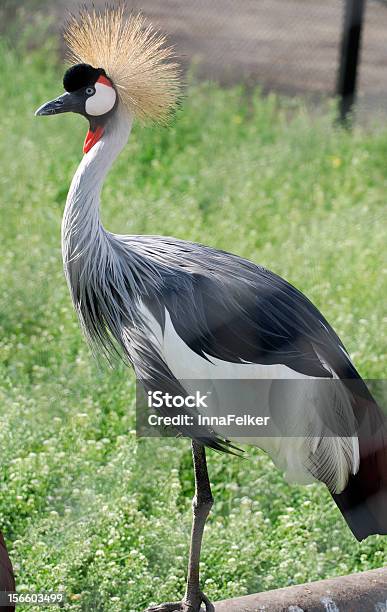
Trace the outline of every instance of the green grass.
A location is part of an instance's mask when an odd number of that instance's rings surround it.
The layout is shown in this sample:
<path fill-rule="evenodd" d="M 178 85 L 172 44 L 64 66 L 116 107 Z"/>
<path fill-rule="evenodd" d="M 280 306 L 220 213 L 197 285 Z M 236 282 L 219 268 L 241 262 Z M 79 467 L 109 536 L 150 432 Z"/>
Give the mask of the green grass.
<path fill-rule="evenodd" d="M 34 118 L 34 108 L 61 92 L 61 70 L 47 59 L 55 55 L 49 43 L 43 51 L 19 54 L 2 46 L 0 185 L 1 267 L 0 524 L 10 548 L 20 589 L 47 590 L 65 589 L 69 596 L 68 610 L 139 611 L 149 603 L 177 597 L 183 592 L 190 523 L 190 498 L 192 494 L 189 442 L 182 440 L 136 440 L 134 429 L 134 378 L 122 365 L 113 371 L 98 369 L 82 339 L 63 276 L 60 249 L 60 224 L 67 188 L 80 158 L 86 123 L 79 117 Z M 346 132 L 333 130 L 331 113 L 312 117 L 299 102 L 284 99 L 206 84 L 189 88 L 183 107 L 170 128 L 135 128 L 129 144 L 109 176 L 103 194 L 103 220 L 108 229 L 124 233 L 161 233 L 196 240 L 243 255 L 276 271 L 299 287 L 317 304 L 341 336 L 364 378 L 381 378 L 385 372 L 386 330 L 385 196 L 387 184 L 387 129 Z M 375 536 L 358 545 L 323 486 L 289 486 L 263 453 L 249 449 L 247 460 L 209 453 L 209 468 L 216 502 L 205 535 L 202 568 L 205 591 L 214 600 L 380 566 L 387 562 L 387 539 Z"/>

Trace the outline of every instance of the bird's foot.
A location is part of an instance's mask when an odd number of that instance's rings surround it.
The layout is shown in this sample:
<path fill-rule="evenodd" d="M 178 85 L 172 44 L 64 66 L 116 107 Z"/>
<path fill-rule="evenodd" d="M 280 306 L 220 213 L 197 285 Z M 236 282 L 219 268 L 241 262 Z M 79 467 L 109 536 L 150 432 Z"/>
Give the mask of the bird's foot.
<path fill-rule="evenodd" d="M 152 606 L 146 609 L 145 612 L 201 612 L 202 609 L 201 604 L 203 603 L 205 606 L 205 612 L 215 612 L 215 608 L 208 598 L 201 592 L 199 592 L 198 596 L 193 599 L 188 600 L 184 599 L 183 601 L 179 602 L 172 602 L 161 604 L 156 606 Z"/>

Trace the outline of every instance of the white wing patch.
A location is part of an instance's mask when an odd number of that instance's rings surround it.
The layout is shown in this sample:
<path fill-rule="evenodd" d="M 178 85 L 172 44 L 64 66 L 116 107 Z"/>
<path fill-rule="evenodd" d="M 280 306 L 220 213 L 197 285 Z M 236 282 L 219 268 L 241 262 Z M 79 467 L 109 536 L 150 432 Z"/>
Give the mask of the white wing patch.
<path fill-rule="evenodd" d="M 146 307 L 142 304 L 141 311 L 148 326 L 152 341 L 173 374 L 191 394 L 195 389 L 207 394 L 210 380 L 212 402 L 208 404 L 205 414 L 211 416 L 254 414 L 271 414 L 277 430 L 275 437 L 230 437 L 225 428 L 214 427 L 217 434 L 239 444 L 250 444 L 266 451 L 278 467 L 284 471 L 287 480 L 304 484 L 317 479 L 325 483 L 331 492 L 338 493 L 345 489 L 350 473 L 355 474 L 359 467 L 359 447 L 357 436 L 340 436 L 336 433 L 338 425 L 341 431 L 355 431 L 355 421 L 349 393 L 342 383 L 331 384 L 325 379 L 307 376 L 281 364 L 270 365 L 250 363 L 232 363 L 212 357 L 205 359 L 193 351 L 175 331 L 169 312 L 165 309 L 165 326 L 164 330 Z M 256 396 L 257 387 L 249 384 L 245 380 L 261 380 L 259 400 Z M 221 380 L 234 380 L 232 393 L 229 386 L 223 386 Z M 282 385 L 281 380 L 294 380 L 293 385 Z M 204 387 L 199 387 L 202 379 Z"/>
<path fill-rule="evenodd" d="M 116 100 L 116 93 L 113 87 L 97 82 L 94 87 L 95 87 L 95 94 L 86 99 L 85 109 L 87 113 L 91 116 L 99 116 L 103 115 L 112 110 L 115 104 Z"/>

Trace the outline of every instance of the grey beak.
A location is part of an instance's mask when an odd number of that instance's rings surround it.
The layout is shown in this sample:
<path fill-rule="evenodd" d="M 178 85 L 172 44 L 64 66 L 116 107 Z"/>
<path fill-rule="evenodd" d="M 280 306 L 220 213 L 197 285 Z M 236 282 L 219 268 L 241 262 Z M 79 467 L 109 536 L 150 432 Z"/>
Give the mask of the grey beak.
<path fill-rule="evenodd" d="M 55 99 L 44 104 L 37 109 L 35 113 L 35 116 L 53 115 L 68 112 L 81 112 L 82 108 L 82 101 L 80 97 L 72 93 L 67 93 L 67 92 Z"/>

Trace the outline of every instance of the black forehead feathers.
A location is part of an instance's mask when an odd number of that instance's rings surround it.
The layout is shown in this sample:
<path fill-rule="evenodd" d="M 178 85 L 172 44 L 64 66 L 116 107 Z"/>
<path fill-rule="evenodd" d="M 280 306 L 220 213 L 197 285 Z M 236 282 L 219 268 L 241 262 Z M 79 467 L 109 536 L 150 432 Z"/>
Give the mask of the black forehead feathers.
<path fill-rule="evenodd" d="M 101 75 L 106 76 L 104 69 L 100 68 L 95 68 L 88 64 L 81 63 L 73 66 L 68 69 L 65 74 L 63 80 L 64 89 L 68 92 L 74 92 L 81 88 L 94 85 Z"/>

